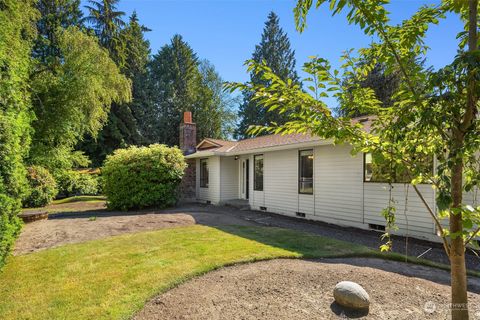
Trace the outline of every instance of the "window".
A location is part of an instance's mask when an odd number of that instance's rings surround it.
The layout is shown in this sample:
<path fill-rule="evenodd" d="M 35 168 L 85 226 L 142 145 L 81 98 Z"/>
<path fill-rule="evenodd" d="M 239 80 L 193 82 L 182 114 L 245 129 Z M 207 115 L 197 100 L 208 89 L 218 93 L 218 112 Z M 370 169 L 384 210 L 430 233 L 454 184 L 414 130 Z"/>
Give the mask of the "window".
<path fill-rule="evenodd" d="M 200 187 L 204 188 L 208 188 L 209 180 L 208 161 L 208 159 L 201 159 L 200 162 Z"/>
<path fill-rule="evenodd" d="M 364 182 L 397 183 L 410 183 L 411 181 L 406 170 L 400 166 L 387 161 L 380 156 L 370 153 L 364 153 Z M 433 172 L 433 157 L 424 158 L 416 161 L 421 172 L 432 174 Z"/>
<path fill-rule="evenodd" d="M 313 154 L 313 150 L 303 150 L 299 152 L 299 193 L 304 194 L 313 194 L 313 162 L 314 158 Z"/>
<path fill-rule="evenodd" d="M 263 191 L 263 155 L 255 155 L 254 158 L 254 190 L 257 191 Z"/>

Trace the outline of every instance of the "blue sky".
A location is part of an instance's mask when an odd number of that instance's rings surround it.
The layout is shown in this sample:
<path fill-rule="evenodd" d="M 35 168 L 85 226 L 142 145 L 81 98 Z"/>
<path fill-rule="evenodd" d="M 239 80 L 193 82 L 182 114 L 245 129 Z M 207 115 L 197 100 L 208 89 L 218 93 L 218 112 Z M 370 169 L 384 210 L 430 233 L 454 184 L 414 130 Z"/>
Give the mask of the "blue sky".
<path fill-rule="evenodd" d="M 129 14 L 136 9 L 141 22 L 152 30 L 147 36 L 151 43 L 152 53 L 156 53 L 175 34 L 181 34 L 197 53 L 200 58 L 208 59 L 213 63 L 224 80 L 231 81 L 246 81 L 248 77 L 243 64 L 246 59 L 250 58 L 255 46 L 260 40 L 263 26 L 269 12 L 274 11 L 279 15 L 282 28 L 289 34 L 292 47 L 296 52 L 297 66 L 301 76 L 305 75 L 299 70 L 309 56 L 316 55 L 329 59 L 333 66 L 338 66 L 339 57 L 344 50 L 351 48 L 360 48 L 368 45 L 370 41 L 357 27 L 348 25 L 344 15 L 332 17 L 326 5 L 310 14 L 306 31 L 300 35 L 295 29 L 293 14 L 294 0 L 120 0 L 119 9 Z M 427 56 L 427 65 L 432 65 L 437 68 L 451 62 L 456 53 L 457 44 L 456 35 L 463 27 L 458 17 L 451 15 L 439 25 L 432 28 L 428 33 L 427 44 L 431 49 Z M 392 21 L 397 22 L 409 17 L 420 5 L 436 1 L 406 0 L 393 0 L 388 8 L 391 13 Z"/>

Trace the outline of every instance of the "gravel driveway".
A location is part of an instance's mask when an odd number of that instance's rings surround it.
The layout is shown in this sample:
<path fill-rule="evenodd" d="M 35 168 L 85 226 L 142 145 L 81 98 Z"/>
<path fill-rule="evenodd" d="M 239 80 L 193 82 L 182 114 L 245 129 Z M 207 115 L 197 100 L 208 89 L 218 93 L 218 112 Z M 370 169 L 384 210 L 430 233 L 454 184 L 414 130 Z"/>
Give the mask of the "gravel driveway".
<path fill-rule="evenodd" d="M 218 320 L 243 319 L 289 320 L 296 319 L 343 319 L 350 318 L 410 320 L 417 319 L 447 319 L 450 288 L 445 284 L 449 277 L 448 272 L 421 266 L 413 266 L 398 262 L 364 258 L 356 259 L 350 258 L 315 261 L 281 259 L 223 268 L 187 282 L 156 297 L 147 303 L 144 309 L 134 316 L 134 320 L 187 319 L 195 320 L 212 319 Z M 358 313 L 345 310 L 334 303 L 332 292 L 336 283 L 343 280 L 354 281 L 362 285 L 369 294 L 371 301 L 369 312 Z M 480 319 L 480 294 L 469 293 L 469 304 L 473 320 Z M 436 282 L 420 279 L 425 275 Z M 479 281 L 476 281 L 476 290 L 480 289 Z"/>

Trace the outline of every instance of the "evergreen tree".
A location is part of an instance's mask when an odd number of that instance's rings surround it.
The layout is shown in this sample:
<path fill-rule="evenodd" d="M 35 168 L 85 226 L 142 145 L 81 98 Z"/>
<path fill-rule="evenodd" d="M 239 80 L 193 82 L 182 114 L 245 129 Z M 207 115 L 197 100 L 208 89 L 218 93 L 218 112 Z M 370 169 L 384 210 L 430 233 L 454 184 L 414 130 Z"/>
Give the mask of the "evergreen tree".
<path fill-rule="evenodd" d="M 53 70 L 60 62 L 61 57 L 59 45 L 58 33 L 59 29 L 65 29 L 71 26 L 81 27 L 83 14 L 80 9 L 80 0 L 39 0 L 37 3 L 37 9 L 40 13 L 40 17 L 37 23 L 37 37 L 32 54 L 35 59 L 42 65 L 39 69 L 47 69 Z"/>
<path fill-rule="evenodd" d="M 139 23 L 136 12 L 133 12 L 126 27 L 121 31 L 120 36 L 122 42 L 126 44 L 124 48 L 125 64 L 123 70 L 124 74 L 132 80 L 132 94 L 133 100 L 129 107 L 136 121 L 135 125 L 138 129 L 133 132 L 135 136 L 128 140 L 144 144 L 145 140 L 142 136 L 140 125 L 143 122 L 146 106 L 151 103 L 150 98 L 150 93 L 147 85 L 148 79 L 147 66 L 149 61 L 150 51 L 150 42 L 144 38 L 144 33 L 150 31 L 149 29 Z"/>
<path fill-rule="evenodd" d="M 179 145 L 179 126 L 184 111 L 191 111 L 197 126 L 197 141 L 206 137 L 217 138 L 226 138 L 231 137 L 235 120 L 235 114 L 232 110 L 236 100 L 231 98 L 229 94 L 223 92 L 223 81 L 212 64 L 205 60 L 201 62 L 191 47 L 184 41 L 180 35 L 175 35 L 169 44 L 163 46 L 153 58 L 149 70 L 149 79 L 147 89 L 152 98 L 152 104 L 147 102 L 143 119 L 139 122 L 143 133 L 148 143 L 164 143 L 170 145 Z"/>
<path fill-rule="evenodd" d="M 128 26 L 122 19 L 124 12 L 116 10 L 119 0 L 105 0 L 97 1 L 89 0 L 90 5 L 86 7 L 91 14 L 84 19 L 91 24 L 101 44 L 109 51 L 112 58 L 120 69 L 125 74 L 133 81 L 134 73 L 143 65 L 148 57 L 148 50 L 144 47 L 149 45 L 143 38 L 143 32 L 147 29 L 138 25 L 138 20 L 135 13 Z M 89 136 L 85 140 L 79 147 L 89 155 L 95 165 L 100 165 L 106 156 L 118 148 L 124 147 L 131 144 L 138 144 L 142 142 L 137 126 L 137 122 L 132 111 L 132 105 L 128 104 L 119 104 L 112 104 L 107 124 L 100 133 L 98 137 Z M 141 32 L 137 33 L 140 26 Z"/>
<path fill-rule="evenodd" d="M 400 84 L 401 79 L 399 71 L 387 72 L 385 65 L 377 63 L 369 73 L 361 79 L 352 79 L 353 75 L 347 76 L 344 81 L 344 84 L 353 83 L 362 88 L 371 88 L 374 92 L 377 99 L 381 101 L 382 107 L 390 107 L 394 104 L 393 96 Z M 336 108 L 335 110 L 338 116 L 344 116 L 355 117 L 364 116 L 370 114 L 369 110 L 361 110 L 357 107 L 351 108 L 352 104 L 346 103 L 348 101 L 340 101 L 341 107 Z M 363 60 L 357 64 L 360 68 L 371 63 L 367 60 Z M 346 95 L 347 99 L 350 96 Z"/>
<path fill-rule="evenodd" d="M 26 172 L 23 161 L 29 149 L 30 139 L 31 106 L 28 85 L 29 75 L 31 71 L 31 60 L 30 56 L 35 34 L 33 27 L 35 23 L 36 15 L 33 5 L 33 1 L 0 0 L 0 269 L 3 266 L 22 225 L 17 215 L 20 210 L 21 201 L 26 192 Z"/>
<path fill-rule="evenodd" d="M 151 66 L 151 89 L 154 96 L 154 102 L 150 114 L 155 116 L 148 119 L 144 119 L 150 123 L 146 126 L 152 130 L 148 137 L 151 142 L 157 142 L 164 143 L 168 145 L 178 145 L 179 141 L 179 126 L 183 111 L 194 111 L 196 92 L 198 90 L 201 78 L 198 69 L 199 62 L 197 57 L 192 48 L 184 41 L 180 35 L 175 35 L 169 44 L 162 47 L 154 57 Z"/>
<path fill-rule="evenodd" d="M 295 83 L 299 83 L 299 78 L 295 69 L 296 60 L 294 51 L 290 47 L 290 42 L 287 35 L 280 26 L 278 17 L 273 11 L 269 15 L 263 31 L 261 42 L 256 47 L 251 59 L 259 63 L 265 61 L 266 65 L 271 68 L 273 72 L 283 80 L 291 79 Z M 288 118 L 288 113 L 281 114 L 268 112 L 254 101 L 252 93 L 245 91 L 243 94 L 243 101 L 239 111 L 240 122 L 235 134 L 238 139 L 245 138 L 250 136 L 247 132 L 249 125 L 267 125 L 273 122 L 280 124 L 285 123 Z M 250 72 L 250 81 L 254 84 L 263 84 L 268 85 L 261 79 L 261 75 Z"/>
<path fill-rule="evenodd" d="M 88 10 L 90 15 L 83 20 L 93 25 L 93 29 L 103 47 L 108 49 L 112 57 L 120 67 L 123 67 L 123 61 L 124 57 L 120 54 L 121 48 L 123 44 L 120 38 L 120 32 L 125 23 L 122 18 L 126 14 L 122 11 L 117 11 L 117 6 L 120 0 L 87 0 L 90 5 L 84 6 Z"/>

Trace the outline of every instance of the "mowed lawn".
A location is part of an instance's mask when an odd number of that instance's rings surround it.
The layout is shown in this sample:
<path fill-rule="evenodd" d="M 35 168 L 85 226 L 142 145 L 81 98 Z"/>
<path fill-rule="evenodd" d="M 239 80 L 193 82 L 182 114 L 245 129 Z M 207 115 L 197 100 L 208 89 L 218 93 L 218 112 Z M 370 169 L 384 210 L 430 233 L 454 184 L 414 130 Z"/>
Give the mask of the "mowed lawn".
<path fill-rule="evenodd" d="M 284 257 L 298 258 L 302 257 L 311 258 L 362 255 L 370 255 L 372 251 L 362 246 L 304 233 L 277 228 L 259 227 L 237 227 L 233 226 L 218 228 L 196 225 L 193 226 L 130 234 L 77 244 L 73 244 L 21 256 L 11 257 L 0 276 L 0 319 L 127 319 L 135 312 L 140 309 L 149 298 L 174 286 L 192 277 L 229 264 Z"/>

